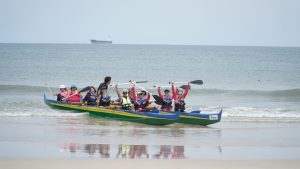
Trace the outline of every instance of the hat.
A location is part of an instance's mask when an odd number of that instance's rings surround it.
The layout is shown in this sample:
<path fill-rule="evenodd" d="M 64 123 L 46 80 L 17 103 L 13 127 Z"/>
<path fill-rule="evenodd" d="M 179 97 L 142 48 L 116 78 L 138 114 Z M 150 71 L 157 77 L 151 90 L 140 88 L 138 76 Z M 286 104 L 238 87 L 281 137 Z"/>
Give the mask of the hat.
<path fill-rule="evenodd" d="M 71 89 L 73 86 L 73 88 L 77 88 L 76 84 L 74 83 L 72 83 L 71 85 Z"/>
<path fill-rule="evenodd" d="M 169 89 L 165 89 L 164 92 L 170 92 Z"/>
<path fill-rule="evenodd" d="M 61 85 L 60 84 L 59 89 L 65 89 L 67 87 L 65 85 Z"/>
<path fill-rule="evenodd" d="M 139 91 L 138 90 L 137 95 L 142 94 L 143 94 L 143 91 Z"/>
<path fill-rule="evenodd" d="M 128 89 L 123 89 L 122 92 L 124 93 L 128 93 Z"/>

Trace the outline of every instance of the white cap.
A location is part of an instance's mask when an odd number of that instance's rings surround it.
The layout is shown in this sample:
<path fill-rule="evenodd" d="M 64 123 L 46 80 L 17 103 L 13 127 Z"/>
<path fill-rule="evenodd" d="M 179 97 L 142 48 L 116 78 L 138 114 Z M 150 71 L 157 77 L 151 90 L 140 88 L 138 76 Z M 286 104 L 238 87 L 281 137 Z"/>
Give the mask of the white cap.
<path fill-rule="evenodd" d="M 59 89 L 63 89 L 67 87 L 65 85 L 61 85 L 60 84 Z"/>
<path fill-rule="evenodd" d="M 122 92 L 124 92 L 128 93 L 128 89 L 123 89 Z"/>

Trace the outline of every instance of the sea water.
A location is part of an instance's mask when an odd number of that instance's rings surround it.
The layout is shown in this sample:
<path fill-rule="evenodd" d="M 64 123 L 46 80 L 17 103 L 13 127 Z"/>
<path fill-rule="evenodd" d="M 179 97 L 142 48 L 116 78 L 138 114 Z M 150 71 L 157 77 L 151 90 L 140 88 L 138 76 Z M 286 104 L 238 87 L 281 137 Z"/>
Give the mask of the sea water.
<path fill-rule="evenodd" d="M 299 145 L 292 140 L 300 141 L 299 137 L 295 137 L 293 133 L 299 129 L 300 115 L 300 48 L 262 47 L 202 46 L 167 45 L 101 45 L 79 44 L 0 44 L 0 92 L 1 148 L 10 145 L 23 147 L 34 142 L 38 144 L 53 143 L 60 145 L 74 142 L 83 145 L 92 143 L 111 144 L 116 148 L 120 144 L 143 144 L 160 147 L 161 144 L 184 145 L 197 152 L 197 146 L 205 145 L 220 152 L 219 146 L 230 146 L 224 148 L 234 152 L 232 146 L 241 145 L 242 147 L 249 146 L 243 135 L 237 143 L 230 139 L 231 131 L 238 131 L 249 132 L 248 128 L 253 129 L 250 133 L 259 130 L 261 134 L 265 134 L 263 145 L 275 138 L 274 147 L 292 145 L 298 147 Z M 105 76 L 111 76 L 113 84 L 126 82 L 130 80 L 141 81 L 147 80 L 149 82 L 141 85 L 157 95 L 157 90 L 154 85 L 167 85 L 171 81 L 178 81 L 185 82 L 195 80 L 203 80 L 203 85 L 193 85 L 186 98 L 187 110 L 200 110 L 204 113 L 217 112 L 223 108 L 223 121 L 208 128 L 190 125 L 173 125 L 162 127 L 155 127 L 127 122 L 123 122 L 91 118 L 85 113 L 79 114 L 68 111 L 56 110 L 50 108 L 44 104 L 43 99 L 44 94 L 51 98 L 51 91 L 58 92 L 58 86 L 64 84 L 69 87 L 72 83 L 76 83 L 79 89 L 89 85 L 98 86 L 103 80 Z M 289 134 L 284 136 L 288 140 L 283 140 L 269 127 Z M 108 91 L 112 96 L 117 97 L 112 86 Z M 257 146 L 262 144 L 253 140 L 253 144 Z M 198 156 L 190 152 L 192 158 Z"/>

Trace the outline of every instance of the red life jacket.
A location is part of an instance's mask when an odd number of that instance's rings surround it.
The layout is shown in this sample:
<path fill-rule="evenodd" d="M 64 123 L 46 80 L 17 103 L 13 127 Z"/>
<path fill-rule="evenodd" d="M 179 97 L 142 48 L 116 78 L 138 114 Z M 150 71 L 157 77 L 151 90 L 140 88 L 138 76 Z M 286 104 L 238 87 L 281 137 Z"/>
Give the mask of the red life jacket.
<path fill-rule="evenodd" d="M 70 90 L 69 93 L 70 96 L 67 100 L 67 101 L 72 102 L 80 102 L 80 95 L 78 94 L 73 94 Z"/>

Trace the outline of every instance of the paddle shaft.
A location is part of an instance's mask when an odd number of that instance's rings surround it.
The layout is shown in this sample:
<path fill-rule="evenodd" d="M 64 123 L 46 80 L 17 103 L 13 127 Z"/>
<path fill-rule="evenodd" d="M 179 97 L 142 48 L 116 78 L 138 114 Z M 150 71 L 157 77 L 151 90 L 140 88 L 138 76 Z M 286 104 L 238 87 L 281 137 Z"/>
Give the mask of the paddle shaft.
<path fill-rule="evenodd" d="M 131 83 L 132 82 L 134 81 L 130 80 L 129 82 L 123 83 L 116 83 L 119 85 L 126 85 Z M 139 81 L 133 83 L 146 83 L 149 81 L 143 80 L 145 81 Z M 114 86 L 117 84 L 112 84 L 109 86 Z"/>

